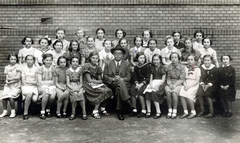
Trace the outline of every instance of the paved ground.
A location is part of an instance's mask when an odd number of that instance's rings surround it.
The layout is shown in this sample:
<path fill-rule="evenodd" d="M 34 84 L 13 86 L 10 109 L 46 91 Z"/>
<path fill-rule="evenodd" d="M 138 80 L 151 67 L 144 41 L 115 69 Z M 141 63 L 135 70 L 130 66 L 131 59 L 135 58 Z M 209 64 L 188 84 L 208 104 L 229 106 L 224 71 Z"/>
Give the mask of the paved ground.
<path fill-rule="evenodd" d="M 93 119 L 89 114 L 88 120 L 84 121 L 79 117 L 72 121 L 66 119 L 48 118 L 44 121 L 40 120 L 37 114 L 30 116 L 29 120 L 23 121 L 21 115 L 11 120 L 7 117 L 0 119 L 0 143 L 29 143 L 66 142 L 73 143 L 77 142 L 81 143 L 104 142 L 111 143 L 115 142 L 132 143 L 160 143 L 162 142 L 169 143 L 234 143 L 239 142 L 240 138 L 240 100 L 233 103 L 233 117 L 229 118 L 223 118 L 218 114 L 212 119 L 197 118 L 191 119 L 180 119 L 178 118 L 174 120 L 165 118 L 166 114 L 166 107 L 163 108 L 163 114 L 162 118 L 155 120 L 151 118 L 150 119 L 129 117 L 125 115 L 125 121 L 119 121 L 116 117 L 116 113 L 110 116 L 106 116 L 99 120 Z M 0 112 L 2 112 L 2 105 L 0 105 Z"/>

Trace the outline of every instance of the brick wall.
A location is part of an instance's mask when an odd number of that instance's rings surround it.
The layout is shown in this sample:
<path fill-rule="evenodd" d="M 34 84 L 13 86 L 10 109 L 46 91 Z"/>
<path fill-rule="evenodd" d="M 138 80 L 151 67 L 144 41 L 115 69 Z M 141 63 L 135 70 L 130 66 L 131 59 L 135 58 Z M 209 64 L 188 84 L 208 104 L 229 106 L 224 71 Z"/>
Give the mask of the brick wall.
<path fill-rule="evenodd" d="M 127 33 L 127 37 L 131 45 L 134 36 L 141 35 L 143 29 L 149 29 L 153 30 L 154 36 L 158 41 L 160 49 L 164 47 L 164 37 L 172 33 L 173 30 L 180 30 L 184 36 L 192 36 L 196 29 L 202 29 L 208 36 L 212 37 L 214 43 L 212 47 L 218 52 L 218 58 L 224 53 L 228 53 L 233 56 L 234 61 L 232 63 L 236 69 L 237 77 L 237 88 L 240 89 L 240 64 L 239 66 L 240 58 L 239 48 L 240 42 L 240 0 L 198 0 L 194 1 L 188 0 L 137 0 L 119 0 L 115 1 L 111 0 L 96 1 L 98 0 L 84 0 L 80 1 L 76 0 L 26 0 L 2 0 L 0 3 L 0 83 L 5 79 L 3 72 L 4 66 L 9 63 L 6 59 L 7 55 L 10 51 L 17 51 L 22 48 L 21 41 L 25 35 L 31 35 L 36 43 L 41 36 L 48 35 L 54 39 L 55 29 L 61 27 L 66 28 L 66 40 L 76 39 L 74 34 L 77 27 L 84 27 L 87 31 L 87 35 L 94 35 L 96 29 L 99 27 L 105 28 L 107 38 L 114 38 L 115 29 L 120 28 L 124 28 Z M 41 24 L 41 18 L 48 18 L 53 17 L 53 24 Z M 38 44 L 33 45 L 38 48 Z M 0 86 L 2 89 L 2 83 Z"/>

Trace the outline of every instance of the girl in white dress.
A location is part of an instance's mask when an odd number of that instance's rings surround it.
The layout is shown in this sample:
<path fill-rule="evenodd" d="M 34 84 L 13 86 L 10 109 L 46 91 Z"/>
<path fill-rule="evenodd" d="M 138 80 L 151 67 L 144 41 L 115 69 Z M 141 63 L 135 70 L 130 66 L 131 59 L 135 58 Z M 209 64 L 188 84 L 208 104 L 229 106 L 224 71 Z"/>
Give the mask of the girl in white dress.
<path fill-rule="evenodd" d="M 191 119 L 195 117 L 196 115 L 195 106 L 194 108 L 194 103 L 196 100 L 196 94 L 199 87 L 199 82 L 201 74 L 201 73 L 200 69 L 196 66 L 197 62 L 197 57 L 196 57 L 193 55 L 189 55 L 187 58 L 188 64 L 185 68 L 185 80 L 179 94 L 180 95 L 180 99 L 183 107 L 184 113 L 181 117 L 180 115 L 180 119 L 187 117 L 189 119 Z M 191 110 L 191 114 L 188 114 L 187 105 L 189 105 Z"/>
<path fill-rule="evenodd" d="M 20 69 L 20 65 L 16 63 L 18 63 L 18 55 L 15 53 L 11 53 L 8 55 L 8 59 L 10 63 L 9 65 L 5 67 L 4 74 L 6 75 L 6 79 L 3 92 L 2 95 L 3 113 L 0 116 L 1 118 L 7 116 L 7 104 L 8 100 L 9 100 L 11 108 L 11 113 L 10 118 L 14 118 L 16 116 L 15 107 L 15 103 L 14 99 L 18 98 L 21 91 L 20 90 L 20 76 L 21 72 Z"/>
<path fill-rule="evenodd" d="M 23 120 L 27 120 L 28 118 L 28 110 L 31 103 L 32 102 L 37 102 L 38 98 L 37 80 L 37 76 L 38 68 L 34 65 L 35 61 L 35 57 L 32 55 L 27 55 L 25 60 L 27 64 L 22 67 L 22 87 L 21 85 L 22 90 L 22 94 L 24 102 L 24 109 Z"/>

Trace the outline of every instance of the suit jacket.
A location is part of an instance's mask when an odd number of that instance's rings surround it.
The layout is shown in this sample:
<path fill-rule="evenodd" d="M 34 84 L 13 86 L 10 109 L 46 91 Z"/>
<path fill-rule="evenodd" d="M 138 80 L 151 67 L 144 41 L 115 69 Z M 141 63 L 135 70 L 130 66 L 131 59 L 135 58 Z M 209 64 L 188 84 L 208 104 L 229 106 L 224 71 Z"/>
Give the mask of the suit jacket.
<path fill-rule="evenodd" d="M 113 81 L 113 79 L 117 76 L 115 75 L 116 71 L 116 67 L 115 60 L 111 60 L 107 65 L 106 63 L 103 76 L 103 82 L 110 85 Z M 126 84 L 127 85 L 131 83 L 129 83 L 131 76 L 130 70 L 130 66 L 129 62 L 128 62 L 124 60 L 122 60 L 121 63 L 119 72 L 119 76 L 124 79 L 123 80 Z"/>

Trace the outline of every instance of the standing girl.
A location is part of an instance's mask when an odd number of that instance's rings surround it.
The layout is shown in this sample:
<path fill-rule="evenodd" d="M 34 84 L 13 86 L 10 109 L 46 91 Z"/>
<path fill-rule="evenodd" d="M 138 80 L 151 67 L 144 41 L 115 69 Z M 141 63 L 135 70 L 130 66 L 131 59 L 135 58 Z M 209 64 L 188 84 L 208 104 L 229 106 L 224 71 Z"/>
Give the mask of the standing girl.
<path fill-rule="evenodd" d="M 152 58 L 153 66 L 152 64 L 151 69 L 150 82 L 144 92 L 146 100 L 147 109 L 146 118 L 149 118 L 151 115 L 151 102 L 152 100 L 156 109 L 156 114 L 153 119 L 157 119 L 161 117 L 161 113 L 160 106 L 164 100 L 164 89 L 166 85 L 166 69 L 162 64 L 161 60 L 161 56 L 158 54 L 154 54 Z"/>
<path fill-rule="evenodd" d="M 65 53 L 65 57 L 67 58 L 68 64 L 70 64 L 70 60 L 74 57 L 77 57 L 82 65 L 85 64 L 80 61 L 84 61 L 82 59 L 80 48 L 80 46 L 77 40 L 71 40 L 69 48 L 67 53 Z"/>
<path fill-rule="evenodd" d="M 193 43 L 193 50 L 194 50 L 198 52 L 204 48 L 203 45 L 202 40 L 204 36 L 204 32 L 202 30 L 198 30 L 194 32 L 194 37 L 196 41 Z"/>
<path fill-rule="evenodd" d="M 96 51 L 95 44 L 95 38 L 90 36 L 88 36 L 87 39 L 87 47 L 83 52 L 83 57 L 82 61 L 83 59 L 82 63 L 85 63 L 83 64 L 90 62 L 88 60 L 90 59 L 88 58 L 90 53 L 94 51 L 95 49 Z"/>
<path fill-rule="evenodd" d="M 99 65 L 102 69 L 103 72 L 105 65 L 105 64 L 110 62 L 110 60 L 114 59 L 114 57 L 111 52 L 112 44 L 111 40 L 107 40 L 106 38 L 103 43 L 104 49 L 99 52 L 99 56 L 100 62 L 99 60 Z"/>
<path fill-rule="evenodd" d="M 201 60 L 205 55 L 209 54 L 208 55 L 212 56 L 213 60 L 213 64 L 214 63 L 216 67 L 219 67 L 219 64 L 217 58 L 217 54 L 215 50 L 211 48 L 212 42 L 213 41 L 209 39 L 211 38 L 206 37 L 202 40 L 204 47 L 204 48 L 200 50 L 199 51 Z"/>
<path fill-rule="evenodd" d="M 53 46 L 54 50 L 50 50 L 45 53 L 47 53 L 51 54 L 53 57 L 53 65 L 56 66 L 57 65 L 57 61 L 59 57 L 64 55 L 66 52 L 67 51 L 63 50 L 63 42 L 60 40 L 56 40 L 53 44 Z"/>
<path fill-rule="evenodd" d="M 24 37 L 24 38 L 21 43 L 24 45 L 24 48 L 20 49 L 19 52 L 18 56 L 19 60 L 19 64 L 22 64 L 26 62 L 24 61 L 26 56 L 29 55 L 34 55 L 34 53 L 36 49 L 31 46 L 35 43 L 34 42 L 33 39 L 31 37 L 28 36 Z"/>
<path fill-rule="evenodd" d="M 10 63 L 9 65 L 5 67 L 4 72 L 5 76 L 6 74 L 6 79 L 3 92 L 2 95 L 3 113 L 0 116 L 1 118 L 7 116 L 7 105 L 8 99 L 11 106 L 11 113 L 10 118 L 14 118 L 16 115 L 15 107 L 15 103 L 14 99 L 18 98 L 21 91 L 20 90 L 21 81 L 20 83 L 21 75 L 21 69 L 19 64 L 17 64 L 18 62 L 18 55 L 15 53 L 10 53 L 7 59 L 8 59 Z"/>
<path fill-rule="evenodd" d="M 112 90 L 102 83 L 102 68 L 97 65 L 98 63 L 99 58 L 98 53 L 99 52 L 95 51 L 89 54 L 89 63 L 85 64 L 83 68 L 83 78 L 84 76 L 83 84 L 85 91 L 85 95 L 88 100 L 93 104 L 95 105 L 92 115 L 95 119 L 99 119 L 101 118 L 98 111 L 101 103 L 103 102 L 102 107 L 100 108 L 102 113 L 105 115 L 109 115 L 106 110 L 105 108 L 106 106 L 106 99 L 107 99 L 112 96 L 113 96 Z"/>
<path fill-rule="evenodd" d="M 97 38 L 95 40 L 95 48 L 99 51 L 103 50 L 104 48 L 103 43 L 105 39 L 104 38 L 105 33 L 105 29 L 101 28 L 98 28 L 96 31 Z"/>
<path fill-rule="evenodd" d="M 184 42 L 185 44 L 185 48 L 182 50 L 181 55 L 182 55 L 181 58 L 181 64 L 186 65 L 190 64 L 189 63 L 187 57 L 190 55 L 194 55 L 197 59 L 198 62 L 197 63 L 198 67 L 199 66 L 201 62 L 199 58 L 200 56 L 200 54 L 194 50 L 193 51 L 192 45 L 192 41 L 190 37 L 186 37 L 188 38 L 185 38 Z"/>
<path fill-rule="evenodd" d="M 220 98 L 221 101 L 224 108 L 224 113 L 223 111 L 222 117 L 231 117 L 232 115 L 232 102 L 235 101 L 236 92 L 235 85 L 236 76 L 235 69 L 230 63 L 231 60 L 232 62 L 232 59 L 230 55 L 224 55 L 220 57 L 223 64 L 218 70 L 219 74 L 218 76 L 219 80 L 219 85 L 220 89 L 218 91 Z"/>
<path fill-rule="evenodd" d="M 69 91 L 67 90 L 66 81 L 66 71 L 68 68 L 67 60 L 64 56 L 60 56 L 58 59 L 57 63 L 58 67 L 56 68 L 54 72 L 55 80 L 56 89 L 57 101 L 57 105 L 56 116 L 57 118 L 61 118 L 62 116 L 60 112 L 62 106 L 63 104 L 63 117 L 66 118 L 67 116 L 67 112 L 66 114 L 67 107 L 69 100 Z"/>
<path fill-rule="evenodd" d="M 70 42 L 64 39 L 65 37 L 65 32 L 66 34 L 65 29 L 61 28 L 57 28 L 59 29 L 56 29 L 56 40 L 54 40 L 53 43 L 55 43 L 55 41 L 61 41 L 62 43 L 62 47 L 64 48 L 61 48 L 65 51 L 67 51 L 69 47 Z M 55 49 L 53 44 L 51 48 L 50 49 L 50 50 L 54 50 Z"/>
<path fill-rule="evenodd" d="M 178 53 L 174 52 L 170 55 L 170 59 L 172 63 L 167 67 L 167 85 L 165 88 L 166 97 L 167 101 L 168 109 L 168 113 L 166 117 L 168 119 L 170 118 L 175 119 L 177 116 L 178 97 L 183 81 L 184 83 L 185 75 L 185 66 L 179 63 L 180 59 L 180 57 Z"/>
<path fill-rule="evenodd" d="M 123 55 L 123 59 L 126 60 L 130 60 L 130 56 L 129 49 L 130 51 L 130 46 L 127 39 L 125 38 L 121 38 L 123 39 L 120 39 L 118 44 L 127 52 Z"/>
<path fill-rule="evenodd" d="M 112 41 L 113 45 L 113 49 L 114 48 L 118 45 L 121 45 L 119 43 L 120 39 L 125 38 L 126 34 L 126 32 L 122 29 L 116 29 L 115 34 L 116 39 Z"/>
<path fill-rule="evenodd" d="M 39 94 L 39 98 L 42 98 L 41 105 L 41 112 L 40 119 L 46 119 L 45 112 L 45 108 L 46 110 L 46 115 L 49 117 L 51 117 L 50 109 L 53 102 L 54 102 L 56 95 L 56 88 L 54 84 L 54 75 L 53 77 L 54 71 L 54 66 L 52 65 L 53 61 L 53 57 L 51 54 L 47 53 L 43 55 L 43 65 L 39 68 L 38 73 Z"/>
<path fill-rule="evenodd" d="M 189 119 L 193 118 L 197 115 L 196 114 L 194 103 L 196 100 L 196 94 L 199 87 L 199 82 L 201 74 L 201 72 L 199 68 L 198 68 L 196 64 L 197 63 L 197 59 L 194 55 L 190 55 L 187 57 L 188 63 L 187 67 L 186 65 L 185 68 L 185 80 L 179 94 L 180 95 L 180 99 L 183 107 L 184 113 L 182 116 L 180 116 L 181 119 L 186 117 Z M 189 105 L 191 110 L 191 114 L 188 114 L 187 105 L 187 104 Z"/>
<path fill-rule="evenodd" d="M 205 112 L 204 109 L 204 104 L 203 97 L 206 97 L 209 107 L 209 113 L 203 117 L 207 118 L 211 118 L 214 116 L 213 103 L 212 98 L 214 97 L 217 87 L 217 76 L 218 72 L 216 67 L 212 63 L 213 58 L 209 55 L 205 55 L 203 58 L 203 62 L 204 64 L 200 66 L 201 71 L 200 86 L 198 89 L 197 93 L 199 102 L 200 104 L 201 112 L 197 115 L 198 117 L 203 116 Z"/>
<path fill-rule="evenodd" d="M 39 40 L 40 48 L 35 50 L 34 55 L 34 56 L 36 60 L 36 65 L 38 66 L 42 66 L 43 62 L 42 64 L 42 55 L 46 53 L 49 49 L 48 47 L 51 43 L 51 39 L 49 38 L 47 37 L 49 36 L 46 36 L 44 37 Z"/>
<path fill-rule="evenodd" d="M 143 52 L 144 54 L 145 48 L 141 46 L 143 46 L 143 41 L 141 37 L 137 36 L 135 37 L 133 42 L 134 42 L 135 47 L 130 48 L 129 53 L 130 51 L 130 64 L 131 62 L 132 66 L 136 66 L 137 65 L 137 61 L 136 56 L 138 52 Z"/>
<path fill-rule="evenodd" d="M 153 35 L 151 30 L 144 30 L 142 34 L 143 38 L 143 46 L 144 48 L 148 48 L 148 43 L 151 37 L 152 39 Z"/>
<path fill-rule="evenodd" d="M 67 85 L 70 95 L 70 100 L 72 108 L 72 112 L 70 118 L 69 116 L 69 120 L 74 120 L 76 116 L 76 113 L 77 101 L 80 101 L 80 103 L 82 110 L 82 119 L 85 120 L 87 119 L 87 117 L 85 103 L 84 90 L 82 86 L 83 85 L 82 76 L 82 68 L 83 67 L 79 66 L 79 61 L 77 57 L 74 57 L 70 60 L 71 66 L 66 72 L 66 75 Z"/>
<path fill-rule="evenodd" d="M 37 75 L 38 69 L 34 64 L 35 62 L 35 57 L 32 55 L 27 55 L 25 58 L 25 60 L 27 64 L 22 67 L 22 87 L 21 85 L 23 99 L 24 103 L 24 108 L 23 119 L 26 120 L 28 119 L 28 110 L 31 103 L 32 102 L 36 103 L 38 99 L 37 79 L 38 73 Z"/>
<path fill-rule="evenodd" d="M 85 36 L 85 30 L 84 32 L 83 28 L 79 27 L 77 30 L 76 34 L 78 43 L 79 43 L 80 51 L 81 51 L 86 48 L 87 44 L 87 42 Z"/>
<path fill-rule="evenodd" d="M 179 31 L 174 31 L 172 34 L 172 35 L 174 38 L 174 47 L 175 47 L 182 52 L 185 48 L 185 44 L 181 42 L 182 35 L 181 34 Z"/>
<path fill-rule="evenodd" d="M 175 47 L 174 46 L 174 40 L 172 36 L 167 36 L 165 41 L 165 45 L 168 47 L 163 48 L 161 51 L 161 55 L 163 64 L 167 66 L 171 64 L 172 62 L 170 59 L 170 57 L 171 53 L 176 52 L 179 56 L 180 58 L 181 56 L 181 52 Z"/>
<path fill-rule="evenodd" d="M 150 64 L 148 63 L 146 63 L 146 58 L 143 52 L 138 52 L 136 58 L 138 60 L 138 64 L 134 67 L 134 71 L 132 77 L 132 81 L 133 79 L 134 83 L 131 88 L 130 91 L 131 98 L 133 106 L 133 113 L 137 113 L 137 109 L 136 98 L 139 97 L 140 102 L 142 110 L 140 114 L 138 115 L 139 119 L 140 117 L 144 117 L 146 113 L 145 103 L 145 99 L 144 98 L 143 93 L 147 86 L 149 82 L 150 78 Z"/>
<path fill-rule="evenodd" d="M 152 58 L 154 54 L 162 55 L 161 54 L 160 48 L 159 50 L 157 47 L 157 40 L 155 39 L 151 39 L 148 41 L 148 45 L 149 49 L 148 47 L 144 52 L 144 56 L 145 54 L 148 63 L 151 63 L 152 62 Z"/>

